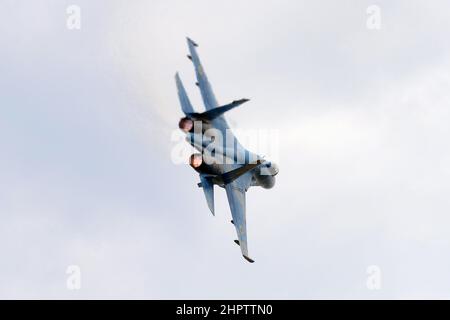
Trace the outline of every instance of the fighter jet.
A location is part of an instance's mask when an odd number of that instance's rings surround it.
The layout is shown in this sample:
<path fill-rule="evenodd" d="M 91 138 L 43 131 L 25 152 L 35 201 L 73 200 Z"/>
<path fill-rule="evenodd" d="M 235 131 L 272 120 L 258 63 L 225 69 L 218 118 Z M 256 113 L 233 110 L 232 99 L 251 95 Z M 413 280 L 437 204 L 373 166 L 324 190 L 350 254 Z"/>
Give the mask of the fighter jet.
<path fill-rule="evenodd" d="M 197 50 L 198 45 L 191 39 L 187 38 L 189 53 L 187 57 L 191 60 L 194 66 L 197 80 L 196 84 L 199 88 L 206 111 L 202 112 L 195 112 L 178 73 L 176 73 L 175 78 L 179 99 L 184 116 L 179 122 L 179 127 L 186 135 L 186 139 L 199 153 L 192 154 L 189 159 L 190 166 L 199 174 L 200 180 L 199 187 L 203 189 L 207 204 L 212 214 L 214 215 L 214 185 L 225 188 L 232 216 L 231 222 L 235 227 L 238 239 L 234 242 L 239 245 L 243 256 L 250 263 L 255 262 L 249 256 L 247 242 L 246 217 L 246 191 L 253 186 L 258 186 L 269 189 L 275 185 L 275 177 L 279 170 L 277 165 L 250 151 L 243 147 L 233 133 L 224 117 L 225 113 L 250 100 L 248 99 L 239 99 L 225 105 L 219 105 L 216 99 L 209 81 L 200 60 Z"/>

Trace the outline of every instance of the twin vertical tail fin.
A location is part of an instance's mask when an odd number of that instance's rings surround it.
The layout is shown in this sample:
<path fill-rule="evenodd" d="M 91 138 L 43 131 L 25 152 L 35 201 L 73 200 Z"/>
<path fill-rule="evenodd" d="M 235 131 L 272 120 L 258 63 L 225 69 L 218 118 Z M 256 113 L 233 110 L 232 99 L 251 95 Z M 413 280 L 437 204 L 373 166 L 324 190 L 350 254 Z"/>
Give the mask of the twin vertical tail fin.
<path fill-rule="evenodd" d="M 182 111 L 187 115 L 195 112 L 194 111 L 194 110 L 188 96 L 183 84 L 178 73 L 176 73 L 175 77 L 178 93 L 179 100 L 182 108 Z"/>
<path fill-rule="evenodd" d="M 203 100 L 207 111 L 202 113 L 195 113 L 178 73 L 175 75 L 179 99 L 184 113 L 188 116 L 202 120 L 209 121 L 213 120 L 228 111 L 250 100 L 244 99 L 236 100 L 229 104 L 219 107 L 216 99 L 202 65 L 196 49 L 198 46 L 192 39 L 188 38 L 187 39 L 190 54 L 188 54 L 188 58 L 193 62 L 196 73 L 197 80 L 196 84 L 200 89 Z"/>

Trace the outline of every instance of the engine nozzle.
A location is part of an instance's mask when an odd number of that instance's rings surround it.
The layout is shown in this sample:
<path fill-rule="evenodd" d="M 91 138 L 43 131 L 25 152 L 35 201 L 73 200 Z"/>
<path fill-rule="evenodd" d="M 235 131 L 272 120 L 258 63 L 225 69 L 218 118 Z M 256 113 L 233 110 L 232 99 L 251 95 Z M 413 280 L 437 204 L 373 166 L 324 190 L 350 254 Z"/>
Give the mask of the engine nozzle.
<path fill-rule="evenodd" d="M 194 125 L 193 120 L 187 117 L 183 117 L 179 122 L 179 127 L 182 131 L 186 132 L 186 133 L 191 131 Z"/>
<path fill-rule="evenodd" d="M 191 155 L 189 161 L 190 166 L 194 168 L 195 169 L 199 168 L 202 164 L 203 162 L 203 158 L 201 154 L 197 153 Z"/>

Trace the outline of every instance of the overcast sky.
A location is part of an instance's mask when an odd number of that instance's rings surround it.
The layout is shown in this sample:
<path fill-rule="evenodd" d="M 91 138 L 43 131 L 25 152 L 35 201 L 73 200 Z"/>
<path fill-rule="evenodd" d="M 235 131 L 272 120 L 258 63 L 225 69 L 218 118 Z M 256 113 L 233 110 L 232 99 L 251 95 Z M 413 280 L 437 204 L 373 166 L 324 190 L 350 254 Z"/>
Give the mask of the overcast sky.
<path fill-rule="evenodd" d="M 0 4 L 0 250 L 0 298 L 192 298 L 247 298 L 264 299 L 337 298 L 450 298 L 450 55 L 448 1 L 280 1 L 112 1 L 2 0 Z M 279 131 L 279 173 L 274 190 L 252 189 L 247 193 L 247 223 L 250 255 L 257 263 L 246 263 L 233 241 L 236 237 L 224 191 L 216 191 L 216 217 L 211 217 L 194 171 L 186 165 L 176 165 L 171 161 L 172 135 L 182 114 L 177 98 L 173 76 L 178 70 L 198 111 L 202 108 L 191 62 L 187 61 L 186 35 L 191 37 L 200 45 L 198 50 L 220 104 L 245 97 L 252 101 L 227 114 L 230 124 L 237 129 L 267 129 Z M 81 290 L 69 290 L 66 285 L 69 265 L 78 265 L 81 271 Z M 67 29 L 67 6 L 76 4 L 81 10 L 81 29 Z M 376 4 L 381 11 L 381 29 L 368 29 L 366 8 Z M 368 266 L 376 266 L 381 273 L 379 291 L 367 288 Z"/>

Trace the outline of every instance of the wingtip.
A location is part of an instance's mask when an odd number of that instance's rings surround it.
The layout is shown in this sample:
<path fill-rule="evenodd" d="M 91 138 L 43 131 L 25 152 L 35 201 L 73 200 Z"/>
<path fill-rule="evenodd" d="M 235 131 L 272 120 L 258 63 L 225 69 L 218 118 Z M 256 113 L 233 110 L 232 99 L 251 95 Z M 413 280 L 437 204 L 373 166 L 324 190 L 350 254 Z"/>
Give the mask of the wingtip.
<path fill-rule="evenodd" d="M 188 42 L 189 43 L 193 45 L 194 47 L 198 47 L 198 44 L 190 38 L 188 37 L 186 37 L 186 38 Z"/>
<path fill-rule="evenodd" d="M 252 263 L 256 262 L 254 260 L 245 255 L 242 256 L 249 262 Z"/>
<path fill-rule="evenodd" d="M 208 207 L 212 215 L 215 216 L 215 211 L 214 200 L 212 200 L 211 204 L 209 201 L 208 203 Z"/>
<path fill-rule="evenodd" d="M 212 198 L 211 202 L 208 202 L 208 207 L 213 216 L 215 216 L 215 211 L 214 198 Z"/>

